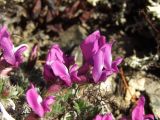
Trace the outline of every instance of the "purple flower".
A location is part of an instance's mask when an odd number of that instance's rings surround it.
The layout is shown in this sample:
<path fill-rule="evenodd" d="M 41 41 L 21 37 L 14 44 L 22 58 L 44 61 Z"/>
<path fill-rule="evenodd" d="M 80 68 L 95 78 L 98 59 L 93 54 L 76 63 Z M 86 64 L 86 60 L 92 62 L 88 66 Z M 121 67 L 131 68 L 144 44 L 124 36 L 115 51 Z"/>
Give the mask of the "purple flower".
<path fill-rule="evenodd" d="M 14 47 L 13 43 L 11 41 L 9 32 L 8 32 L 6 27 L 5 26 L 1 28 L 0 31 L 0 48 L 2 49 L 3 55 L 4 60 L 8 63 L 16 67 L 17 67 L 23 62 L 23 58 L 22 53 L 27 49 L 27 45 L 25 44 L 23 44 L 17 47 Z"/>
<path fill-rule="evenodd" d="M 54 96 L 50 96 L 46 97 L 43 101 L 42 98 L 37 92 L 32 83 L 31 85 L 31 87 L 28 91 L 27 89 L 26 95 L 26 99 L 29 105 L 32 109 L 39 117 L 43 117 L 44 116 L 46 112 L 50 112 L 50 110 L 49 106 L 55 102 L 55 98 Z"/>
<path fill-rule="evenodd" d="M 80 46 L 82 50 L 82 51 L 85 61 L 91 64 L 93 64 L 93 57 L 97 52 L 105 43 L 106 40 L 104 36 L 101 36 L 99 31 L 98 30 L 96 31 L 90 35 L 82 42 Z"/>
<path fill-rule="evenodd" d="M 150 114 L 146 115 L 145 114 L 144 107 L 145 103 L 145 99 L 142 95 L 142 97 L 140 97 L 135 108 L 133 109 L 132 114 L 132 120 L 154 120 L 154 116 Z"/>
<path fill-rule="evenodd" d="M 108 114 L 104 115 L 98 115 L 92 120 L 113 120 L 113 118 L 112 114 Z"/>
<path fill-rule="evenodd" d="M 46 62 L 44 66 L 44 73 L 43 73 L 46 80 L 50 80 L 55 79 L 55 75 L 53 73 L 51 66 L 55 60 L 56 60 L 60 61 L 64 63 L 63 54 L 63 52 L 62 52 L 57 44 L 54 45 L 53 44 L 47 55 Z"/>
<path fill-rule="evenodd" d="M 94 63 L 92 71 L 92 75 L 95 83 L 97 83 L 104 80 L 109 76 L 114 73 L 117 73 L 118 72 L 118 68 L 117 65 L 119 65 L 121 63 L 122 59 L 123 58 L 118 58 L 114 61 L 112 63 L 112 57 L 111 50 L 112 44 L 105 43 L 107 44 L 103 45 L 93 57 L 93 61 Z"/>
<path fill-rule="evenodd" d="M 112 53 L 111 55 L 112 44 L 108 43 L 105 43 L 105 39 L 106 40 L 104 36 L 101 36 L 99 31 L 96 31 L 90 35 L 85 39 L 81 45 L 82 52 L 86 63 L 91 65 L 93 67 L 92 70 L 92 76 L 95 83 L 97 83 L 101 81 L 103 81 L 109 76 L 114 73 L 116 73 L 118 72 L 118 68 L 117 66 L 122 62 L 122 58 L 118 58 L 114 61 L 112 61 Z"/>
<path fill-rule="evenodd" d="M 47 56 L 46 63 L 44 66 L 44 76 L 46 80 L 51 80 L 55 79 L 55 77 L 61 78 L 59 79 L 62 80 L 67 86 L 71 86 L 72 84 L 72 82 L 79 80 L 79 76 L 78 78 L 77 73 L 78 66 L 76 64 L 70 65 L 75 62 L 73 62 L 73 58 L 71 57 L 65 56 L 58 45 L 57 44 L 53 45 L 49 51 Z"/>

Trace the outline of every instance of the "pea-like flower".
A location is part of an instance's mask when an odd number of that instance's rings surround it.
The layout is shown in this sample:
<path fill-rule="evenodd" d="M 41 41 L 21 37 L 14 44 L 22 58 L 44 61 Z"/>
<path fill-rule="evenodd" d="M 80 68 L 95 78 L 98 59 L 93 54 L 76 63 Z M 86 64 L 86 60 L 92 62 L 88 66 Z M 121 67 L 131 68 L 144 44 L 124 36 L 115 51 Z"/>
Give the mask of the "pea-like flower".
<path fill-rule="evenodd" d="M 93 57 L 97 52 L 105 43 L 105 40 L 106 42 L 105 36 L 101 36 L 99 31 L 98 30 L 96 31 L 91 34 L 82 42 L 80 46 L 84 57 L 85 61 L 91 64 L 93 64 Z"/>
<path fill-rule="evenodd" d="M 55 97 L 53 96 L 49 96 L 44 99 L 42 99 L 42 98 L 37 92 L 34 86 L 33 85 L 32 83 L 31 86 L 31 87 L 28 91 L 27 89 L 26 95 L 26 99 L 29 105 L 32 109 L 39 117 L 43 117 L 44 116 L 46 112 L 50 112 L 50 110 L 49 106 L 53 104 L 55 101 Z"/>
<path fill-rule="evenodd" d="M 112 114 L 107 114 L 103 115 L 98 115 L 92 120 L 113 120 L 113 118 Z"/>
<path fill-rule="evenodd" d="M 73 82 L 79 80 L 79 77 L 77 75 L 77 71 L 78 67 L 75 63 L 74 65 L 74 61 L 73 57 L 69 57 L 65 55 L 64 54 L 60 48 L 57 44 L 54 44 L 49 51 L 47 57 L 46 62 L 44 66 L 44 76 L 46 80 L 52 80 L 56 79 L 56 77 L 60 78 L 60 80 L 62 80 L 65 84 L 67 86 L 71 86 Z"/>
<path fill-rule="evenodd" d="M 146 115 L 145 114 L 144 107 L 145 103 L 145 99 L 142 95 L 142 97 L 140 97 L 135 108 L 133 109 L 132 114 L 132 120 L 154 120 L 154 116 L 150 114 Z"/>
<path fill-rule="evenodd" d="M 3 60 L 4 60 L 11 65 L 15 67 L 17 67 L 23 62 L 23 58 L 22 53 L 27 49 L 27 45 L 25 44 L 21 44 L 20 46 L 16 47 L 15 48 L 11 40 L 9 32 L 8 32 L 6 27 L 4 25 L 0 30 L 0 49 L 2 50 L 2 54 Z"/>
<path fill-rule="evenodd" d="M 122 58 L 120 58 L 120 57 L 113 61 L 112 60 L 112 52 L 111 54 L 112 44 L 110 43 L 106 43 L 106 38 L 104 36 L 100 35 L 100 33 L 98 30 L 96 31 L 90 35 L 82 42 L 81 47 L 82 52 L 84 57 L 85 62 L 90 65 L 92 66 L 92 76 L 95 83 L 97 83 L 106 80 L 107 77 L 114 73 L 116 73 L 118 72 L 118 68 L 117 66 L 122 62 Z"/>

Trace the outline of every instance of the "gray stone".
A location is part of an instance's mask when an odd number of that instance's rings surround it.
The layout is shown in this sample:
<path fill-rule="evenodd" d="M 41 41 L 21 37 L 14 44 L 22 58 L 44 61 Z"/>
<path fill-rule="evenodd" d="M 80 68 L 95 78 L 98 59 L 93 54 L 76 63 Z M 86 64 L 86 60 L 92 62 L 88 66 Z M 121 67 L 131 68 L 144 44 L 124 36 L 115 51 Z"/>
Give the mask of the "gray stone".
<path fill-rule="evenodd" d="M 75 25 L 71 27 L 67 30 L 61 33 L 60 34 L 60 40 L 61 40 L 60 42 L 61 46 L 66 48 L 69 49 L 73 48 L 75 45 L 79 45 L 84 38 L 85 38 L 87 33 L 85 29 L 82 27 L 78 25 Z"/>
<path fill-rule="evenodd" d="M 157 118 L 160 118 L 160 81 L 151 79 L 147 79 L 145 84 L 145 88 L 146 92 L 148 95 L 150 99 L 150 105 L 154 114 Z"/>

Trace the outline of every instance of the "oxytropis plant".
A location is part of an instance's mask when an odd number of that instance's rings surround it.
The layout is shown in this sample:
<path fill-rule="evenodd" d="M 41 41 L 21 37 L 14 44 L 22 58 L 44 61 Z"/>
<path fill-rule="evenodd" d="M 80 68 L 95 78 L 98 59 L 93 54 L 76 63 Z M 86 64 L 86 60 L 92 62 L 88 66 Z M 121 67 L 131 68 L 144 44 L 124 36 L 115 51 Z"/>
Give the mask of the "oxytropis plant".
<path fill-rule="evenodd" d="M 84 84 L 93 83 L 97 84 L 103 81 L 107 80 L 108 77 L 114 73 L 118 73 L 118 65 L 122 62 L 123 58 L 120 57 L 116 58 L 113 62 L 112 57 L 112 53 L 111 53 L 113 43 L 106 43 L 106 40 L 104 36 L 100 35 L 100 33 L 98 30 L 91 34 L 81 43 L 80 47 L 83 55 L 84 61 L 83 65 L 82 66 L 78 66 L 75 64 L 74 57 L 65 55 L 61 49 L 60 48 L 58 44 L 53 44 L 48 52 L 45 65 L 44 64 L 44 69 L 43 74 L 45 79 L 47 83 L 63 85 L 70 87 L 71 87 L 73 83 L 82 83 Z M 153 119 L 155 118 L 151 115 L 145 115 L 144 112 L 144 105 L 145 101 L 144 97 L 140 97 L 138 101 L 137 106 L 133 109 L 132 114 L 132 120 L 144 120 L 148 118 Z M 93 119 L 96 120 L 113 120 L 114 118 L 112 114 L 110 113 L 111 114 L 102 115 L 98 115 Z M 34 102 L 32 105 L 28 102 L 34 112 L 40 116 L 44 116 L 43 115 L 39 115 L 39 113 L 37 113 L 37 109 L 35 109 L 34 104 Z M 43 106 L 43 102 L 42 99 L 40 103 L 39 101 L 39 105 L 44 109 Z M 38 97 L 32 97 L 34 98 L 38 100 Z M 122 119 L 128 119 L 124 117 L 123 117 Z M 28 98 L 27 101 L 29 101 Z"/>
<path fill-rule="evenodd" d="M 118 58 L 114 61 L 112 61 L 112 56 L 111 51 L 112 47 L 112 43 L 106 43 L 106 40 L 104 36 L 101 36 L 99 31 L 96 31 L 90 35 L 84 40 L 80 46 L 83 54 L 84 60 L 84 62 L 82 66 L 78 66 L 75 64 L 74 57 L 65 55 L 61 49 L 58 44 L 56 44 L 52 45 L 48 52 L 45 63 L 44 68 L 43 74 L 45 79 L 47 83 L 63 85 L 70 87 L 71 87 L 73 83 L 84 83 L 82 84 L 89 83 L 96 83 L 96 84 L 106 80 L 108 76 L 118 72 L 118 68 L 117 66 L 122 62 L 122 58 Z M 36 112 L 33 104 L 29 104 L 34 112 L 40 116 L 44 116 Z M 37 99 L 39 98 L 37 97 L 31 97 Z M 28 103 L 29 103 L 29 99 L 27 98 Z"/>
<path fill-rule="evenodd" d="M 61 49 L 58 44 L 52 45 L 48 52 L 45 63 L 43 73 L 46 83 L 51 83 L 51 85 L 59 85 L 63 86 L 72 87 L 72 83 L 81 84 L 79 83 L 87 84 L 91 83 L 98 84 L 103 81 L 107 80 L 108 77 L 114 73 L 118 73 L 118 65 L 122 62 L 123 58 L 119 57 L 112 61 L 112 47 L 113 43 L 106 43 L 106 38 L 100 34 L 98 30 L 91 34 L 81 43 L 80 47 L 84 58 L 84 62 L 82 66 L 78 66 L 75 62 L 74 57 L 65 55 Z M 14 46 L 11 40 L 10 35 L 6 27 L 1 27 L 0 32 L 0 47 L 2 54 L 0 58 L 0 75 L 4 76 L 8 74 L 8 72 L 15 68 L 18 68 L 21 63 L 23 62 L 23 58 L 22 53 L 27 49 L 27 45 L 23 44 L 17 47 Z M 28 104 L 32 109 L 34 113 L 40 117 L 44 117 L 46 113 L 51 111 L 50 107 L 56 100 L 56 96 L 48 96 L 43 99 L 38 93 L 36 89 L 32 83 L 26 93 L 26 99 Z M 139 99 L 136 106 L 133 110 L 130 119 L 135 120 L 143 120 L 154 119 L 154 115 L 145 115 L 144 109 L 145 99 L 142 95 Z M 93 120 L 112 120 L 114 119 L 113 115 L 111 113 L 103 115 L 96 115 Z M 36 47 L 33 54 L 33 58 L 36 59 L 34 56 L 37 50 Z M 127 117 L 123 117 L 122 120 L 128 119 Z"/>
<path fill-rule="evenodd" d="M 122 62 L 122 58 L 118 58 L 114 61 L 112 61 L 112 56 L 111 51 L 112 47 L 112 43 L 106 43 L 106 40 L 104 36 L 101 36 L 99 31 L 96 31 L 90 35 L 84 40 L 80 46 L 83 54 L 84 59 L 84 63 L 78 70 L 78 66 L 75 64 L 74 57 L 70 56 L 70 57 L 65 55 L 57 44 L 52 45 L 48 53 L 45 65 L 44 66 L 44 76 L 47 81 L 49 81 L 56 82 L 57 76 L 60 80 L 60 82 L 63 81 L 65 85 L 70 86 L 75 82 L 75 83 L 90 82 L 94 83 L 98 83 L 107 79 L 107 77 L 113 74 L 118 72 L 118 68 L 117 66 Z"/>
<path fill-rule="evenodd" d="M 0 58 L 0 79 L 3 80 L 1 79 L 7 80 L 3 78 L 9 77 L 8 76 L 8 74 L 14 69 L 18 68 L 23 61 L 23 55 L 22 55 L 25 50 L 27 49 L 27 45 L 25 44 L 21 44 L 20 46 L 16 47 L 15 48 L 12 42 L 11 38 L 6 26 L 2 26 L 0 29 L 0 49 L 1 53 Z M 5 108 L 1 102 L 0 100 L 0 111 L 2 115 L 2 119 L 10 120 L 14 120 L 5 109 Z M 0 92 L 2 92 L 3 85 L 6 83 L 2 83 L 0 86 L 1 86 L 1 90 Z M 15 104 L 13 102 L 9 97 L 8 100 L 12 101 L 13 105 Z M 2 98 L 1 99 L 2 101 Z"/>

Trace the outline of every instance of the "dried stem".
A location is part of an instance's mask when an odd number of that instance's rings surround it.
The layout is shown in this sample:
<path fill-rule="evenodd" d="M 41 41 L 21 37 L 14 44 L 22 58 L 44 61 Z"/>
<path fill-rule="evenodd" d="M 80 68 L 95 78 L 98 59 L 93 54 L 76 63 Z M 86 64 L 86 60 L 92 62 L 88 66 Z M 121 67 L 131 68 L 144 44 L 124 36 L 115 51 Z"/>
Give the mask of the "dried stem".
<path fill-rule="evenodd" d="M 131 96 L 132 96 L 132 94 L 129 88 L 127 81 L 125 77 L 124 72 L 121 66 L 120 70 L 120 74 L 123 81 L 126 89 L 128 89 Z"/>

